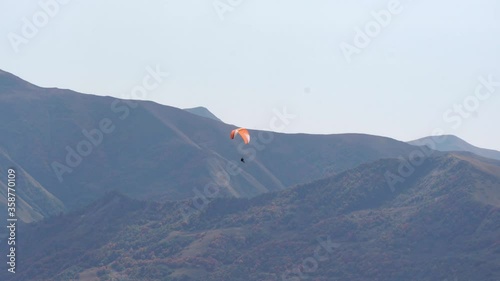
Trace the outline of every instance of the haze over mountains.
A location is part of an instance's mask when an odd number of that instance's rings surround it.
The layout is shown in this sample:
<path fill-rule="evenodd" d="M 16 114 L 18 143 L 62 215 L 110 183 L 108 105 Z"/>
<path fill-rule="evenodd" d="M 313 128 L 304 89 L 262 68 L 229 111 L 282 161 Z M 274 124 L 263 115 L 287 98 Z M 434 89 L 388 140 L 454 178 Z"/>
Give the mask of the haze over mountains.
<path fill-rule="evenodd" d="M 0 280 L 202 280 L 206 281 L 317 280 L 430 280 L 500 280 L 500 164 L 495 152 L 476 148 L 452 136 L 432 150 L 420 147 L 425 140 L 407 143 L 388 138 L 359 134 L 326 135 L 284 134 L 252 130 L 252 143 L 244 147 L 239 139 L 231 140 L 228 135 L 235 126 L 223 123 L 205 108 L 180 109 L 145 101 L 135 101 L 81 94 L 68 90 L 38 87 L 0 70 L 0 132 L 0 167 L 17 169 L 18 217 L 23 223 L 17 229 L 21 252 L 15 277 L 0 271 Z M 0 177 L 0 208 L 6 208 L 4 172 Z M 388 173 L 397 179 L 393 187 L 388 181 Z M 414 156 L 426 152 L 422 160 Z M 243 155 L 247 161 L 246 165 L 239 161 Z M 0 240 L 2 252 L 7 244 Z"/>

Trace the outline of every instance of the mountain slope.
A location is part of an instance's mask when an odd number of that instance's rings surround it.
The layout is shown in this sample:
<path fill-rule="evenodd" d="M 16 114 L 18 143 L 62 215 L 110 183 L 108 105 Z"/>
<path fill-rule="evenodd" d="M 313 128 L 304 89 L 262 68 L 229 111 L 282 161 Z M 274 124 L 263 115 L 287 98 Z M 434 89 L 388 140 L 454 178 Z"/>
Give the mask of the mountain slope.
<path fill-rule="evenodd" d="M 199 116 L 211 119 L 216 121 L 223 122 L 218 118 L 206 108 L 204 107 L 194 107 L 196 108 L 191 108 L 183 109 L 186 111 L 196 115 Z"/>
<path fill-rule="evenodd" d="M 122 280 L 248 280 L 298 280 L 307 277 L 313 280 L 420 280 L 500 280 L 500 242 L 500 162 L 484 163 L 478 158 L 461 154 L 445 154 L 430 158 L 393 191 L 389 188 L 384 176 L 387 171 L 398 170 L 399 160 L 387 159 L 363 165 L 335 176 L 279 192 L 262 195 L 252 199 L 219 199 L 212 201 L 206 209 L 186 222 L 182 214 L 183 203 L 146 203 L 113 194 L 81 212 L 35 224 L 22 231 L 25 241 L 34 241 L 34 237 L 45 243 L 26 242 L 17 280 L 28 280 L 34 276 L 43 279 L 58 280 L 85 276 L 94 280 L 106 280 L 113 277 Z"/>
<path fill-rule="evenodd" d="M 17 218 L 25 222 L 31 222 L 36 221 L 48 216 L 55 215 L 65 211 L 64 204 L 52 194 L 49 192 L 27 172 L 21 168 L 18 168 L 16 163 L 0 148 L 0 167 L 4 167 L 0 176 L 0 208 L 7 211 L 7 194 L 8 190 L 7 169 L 13 169 L 15 174 L 14 191 L 10 193 L 15 194 L 16 202 L 16 212 Z M 0 219 L 6 221 L 8 213 L 6 211 L 0 213 Z"/>
<path fill-rule="evenodd" d="M 430 142 L 436 146 L 431 148 L 440 151 L 448 152 L 455 151 L 461 151 L 470 152 L 480 156 L 496 160 L 500 160 L 500 151 L 493 150 L 481 148 L 474 146 L 455 136 L 451 135 L 441 136 L 439 142 L 433 141 L 433 137 L 427 137 L 413 141 L 407 143 L 417 146 L 423 146 L 428 145 Z"/>
<path fill-rule="evenodd" d="M 392 139 L 365 135 L 291 135 L 251 130 L 252 137 L 251 145 L 241 146 L 241 139 L 231 140 L 228 133 L 235 127 L 213 120 L 197 116 L 183 110 L 146 101 L 134 101 L 80 94 L 69 90 L 36 87 L 10 74 L 4 72 L 0 77 L 1 132 L 0 145 L 20 169 L 24 170 L 51 194 L 63 203 L 65 209 L 74 210 L 90 203 L 109 191 L 117 190 L 131 197 L 141 199 L 172 200 L 192 198 L 212 184 L 220 188 L 219 196 L 250 197 L 270 191 L 281 190 L 289 186 L 322 177 L 326 174 L 334 174 L 377 159 L 408 155 L 415 147 Z M 244 165 L 239 160 L 243 155 L 248 162 Z"/>

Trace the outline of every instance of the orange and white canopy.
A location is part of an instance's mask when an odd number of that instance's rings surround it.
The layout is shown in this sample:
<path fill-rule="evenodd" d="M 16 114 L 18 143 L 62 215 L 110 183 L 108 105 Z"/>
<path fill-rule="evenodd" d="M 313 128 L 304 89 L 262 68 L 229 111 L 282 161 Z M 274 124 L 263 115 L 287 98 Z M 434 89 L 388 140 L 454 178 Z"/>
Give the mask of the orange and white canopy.
<path fill-rule="evenodd" d="M 250 141 L 250 135 L 247 129 L 243 128 L 233 129 L 230 135 L 231 139 L 235 139 L 234 138 L 238 133 L 246 144 L 248 144 Z"/>

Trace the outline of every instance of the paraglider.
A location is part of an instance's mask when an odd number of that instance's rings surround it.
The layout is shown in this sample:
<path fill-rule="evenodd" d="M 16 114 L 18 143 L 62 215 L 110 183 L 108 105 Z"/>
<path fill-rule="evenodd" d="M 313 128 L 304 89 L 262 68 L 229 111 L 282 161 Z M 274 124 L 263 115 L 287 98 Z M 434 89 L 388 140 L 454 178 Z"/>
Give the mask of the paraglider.
<path fill-rule="evenodd" d="M 247 144 L 250 142 L 250 135 L 247 129 L 243 128 L 239 128 L 231 131 L 230 138 L 233 139 L 234 139 L 236 135 L 240 135 L 246 145 Z M 239 160 L 243 163 L 245 163 L 245 161 L 243 157 Z"/>
<path fill-rule="evenodd" d="M 247 144 L 250 142 L 250 135 L 247 129 L 243 128 L 233 129 L 230 135 L 231 139 L 234 139 L 237 134 L 241 136 L 246 145 Z"/>

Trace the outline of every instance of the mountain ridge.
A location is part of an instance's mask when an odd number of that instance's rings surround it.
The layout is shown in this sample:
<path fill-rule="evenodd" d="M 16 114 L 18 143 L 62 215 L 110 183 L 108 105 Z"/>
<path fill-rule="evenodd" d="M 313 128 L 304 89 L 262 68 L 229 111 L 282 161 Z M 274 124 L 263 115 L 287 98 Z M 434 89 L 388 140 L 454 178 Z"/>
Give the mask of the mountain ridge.
<path fill-rule="evenodd" d="M 251 130 L 252 142 L 245 146 L 240 139 L 231 140 L 228 135 L 235 126 L 195 115 L 184 110 L 148 101 L 125 100 L 104 96 L 81 94 L 69 90 L 23 87 L 0 87 L 0 102 L 3 106 L 0 116 L 0 129 L 4 137 L 0 139 L 0 148 L 7 152 L 19 167 L 23 169 L 52 195 L 63 203 L 65 210 L 75 210 L 88 204 L 110 191 L 117 190 L 129 196 L 142 199 L 177 200 L 192 198 L 207 186 L 213 184 L 220 186 L 220 196 L 252 197 L 266 192 L 279 190 L 333 173 L 337 173 L 374 160 L 408 155 L 416 147 L 393 139 L 359 134 L 329 135 L 288 134 Z M 241 157 L 248 159 L 246 165 L 240 162 Z"/>

